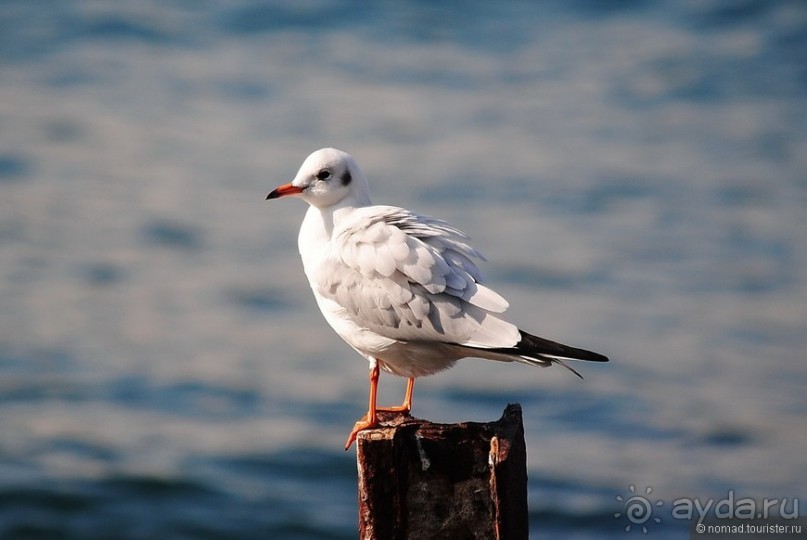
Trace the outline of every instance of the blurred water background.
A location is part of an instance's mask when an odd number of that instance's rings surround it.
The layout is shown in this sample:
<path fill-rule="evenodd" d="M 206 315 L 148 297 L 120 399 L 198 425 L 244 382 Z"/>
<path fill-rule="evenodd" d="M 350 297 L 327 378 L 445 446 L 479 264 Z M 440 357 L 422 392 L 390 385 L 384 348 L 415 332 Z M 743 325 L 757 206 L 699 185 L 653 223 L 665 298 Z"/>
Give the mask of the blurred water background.
<path fill-rule="evenodd" d="M 301 270 L 295 237 L 306 206 L 300 201 L 264 202 L 265 193 L 292 178 L 304 157 L 321 146 L 335 146 L 354 154 L 370 179 L 376 202 L 400 205 L 448 220 L 468 232 L 491 261 L 483 266 L 490 284 L 511 300 L 511 316 L 530 332 L 609 354 L 609 365 L 578 365 L 585 382 L 560 369 L 543 370 L 472 360 L 417 384 L 414 415 L 437 421 L 494 420 L 509 401 L 523 404 L 529 453 L 530 517 L 534 537 L 623 538 L 629 521 L 617 517 L 631 488 L 663 503 L 646 526 L 659 537 L 684 538 L 689 524 L 669 516 L 675 498 L 804 497 L 807 460 L 807 7 L 804 2 L 755 0 L 478 2 L 281 2 L 6 0 L 0 4 L 0 533 L 3 539 L 355 538 L 357 529 L 355 453 L 341 450 L 347 432 L 366 407 L 366 363 L 336 337 L 320 317 Z M 405 382 L 386 377 L 380 401 L 399 403 Z"/>

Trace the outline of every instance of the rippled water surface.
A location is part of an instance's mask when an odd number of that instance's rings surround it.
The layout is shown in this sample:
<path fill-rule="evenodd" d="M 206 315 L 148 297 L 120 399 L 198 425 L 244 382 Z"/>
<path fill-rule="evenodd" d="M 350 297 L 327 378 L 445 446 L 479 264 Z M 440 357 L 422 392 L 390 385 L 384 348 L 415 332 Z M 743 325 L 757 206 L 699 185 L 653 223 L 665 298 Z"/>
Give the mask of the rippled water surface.
<path fill-rule="evenodd" d="M 304 156 L 316 148 L 335 145 L 354 154 L 371 180 L 375 199 L 447 219 L 469 233 L 490 261 L 483 266 L 490 284 L 511 300 L 511 317 L 530 332 L 609 354 L 612 364 L 577 366 L 586 378 L 581 382 L 567 372 L 466 360 L 453 370 L 418 382 L 414 414 L 437 421 L 493 420 L 509 401 L 523 404 L 529 455 L 530 519 L 534 537 L 624 538 L 624 501 L 631 488 L 661 502 L 648 526 L 657 536 L 684 537 L 688 524 L 669 515 L 675 498 L 725 498 L 728 492 L 757 499 L 805 496 L 807 430 L 807 219 L 807 9 L 801 1 L 468 2 L 464 3 L 45 1 L 0 2 L 0 538 L 354 538 L 356 534 L 355 454 L 341 451 L 345 436 L 366 405 L 366 364 L 328 329 L 312 300 L 296 251 L 296 233 L 305 208 L 301 201 L 264 202 L 265 193 L 292 178 Z M 398 402 L 404 381 L 383 379 L 381 401 Z"/>

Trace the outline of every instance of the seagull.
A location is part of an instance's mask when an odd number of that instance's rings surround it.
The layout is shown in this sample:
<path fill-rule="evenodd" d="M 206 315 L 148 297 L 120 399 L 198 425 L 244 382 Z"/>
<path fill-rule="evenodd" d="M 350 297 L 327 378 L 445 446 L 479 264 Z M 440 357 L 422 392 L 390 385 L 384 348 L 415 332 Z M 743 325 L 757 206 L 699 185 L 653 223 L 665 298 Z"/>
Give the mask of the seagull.
<path fill-rule="evenodd" d="M 449 369 L 461 358 L 472 357 L 546 367 L 557 363 L 583 378 L 564 361 L 568 359 L 607 362 L 606 356 L 532 335 L 518 328 L 503 316 L 510 303 L 485 285 L 474 259 L 486 260 L 469 242 L 469 236 L 448 223 L 395 206 L 373 205 L 366 177 L 351 154 L 332 148 L 322 148 L 306 157 L 293 181 L 280 186 L 267 195 L 267 200 L 289 197 L 300 198 L 310 205 L 300 228 L 298 245 L 305 273 L 322 314 L 336 333 L 369 362 L 369 402 L 367 414 L 355 423 L 344 447 L 347 451 L 360 431 L 378 426 L 378 411 L 410 413 L 415 379 Z M 399 407 L 379 408 L 376 404 L 380 369 L 408 379 L 404 400 Z"/>

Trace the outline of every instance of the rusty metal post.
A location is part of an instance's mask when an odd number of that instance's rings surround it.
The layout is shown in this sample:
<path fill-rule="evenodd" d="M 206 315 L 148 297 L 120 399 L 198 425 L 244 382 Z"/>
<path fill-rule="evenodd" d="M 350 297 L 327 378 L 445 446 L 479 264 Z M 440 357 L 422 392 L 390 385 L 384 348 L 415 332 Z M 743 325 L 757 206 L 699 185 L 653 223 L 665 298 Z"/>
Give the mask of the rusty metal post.
<path fill-rule="evenodd" d="M 421 539 L 425 538 L 524 539 L 528 538 L 526 451 L 520 404 L 507 405 L 501 420 L 487 423 L 436 424 L 406 416 L 385 414 L 379 427 L 361 432 L 357 440 L 357 457 L 359 477 L 359 519 L 361 539 Z"/>

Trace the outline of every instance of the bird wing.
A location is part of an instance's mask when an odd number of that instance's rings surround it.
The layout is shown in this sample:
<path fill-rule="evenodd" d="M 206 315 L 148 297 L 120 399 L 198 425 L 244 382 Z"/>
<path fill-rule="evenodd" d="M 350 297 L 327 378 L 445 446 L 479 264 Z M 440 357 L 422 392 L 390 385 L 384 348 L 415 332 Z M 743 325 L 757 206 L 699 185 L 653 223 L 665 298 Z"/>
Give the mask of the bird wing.
<path fill-rule="evenodd" d="M 357 325 L 388 338 L 404 341 L 436 341 L 485 348 L 508 347 L 515 345 L 520 338 L 518 329 L 499 315 L 507 309 L 509 304 L 503 297 L 481 284 L 481 274 L 473 259 L 483 259 L 482 255 L 468 243 L 467 235 L 445 222 L 392 206 L 370 206 L 356 209 L 336 224 L 332 237 L 331 252 L 327 254 L 316 280 L 319 294 L 336 302 Z"/>

